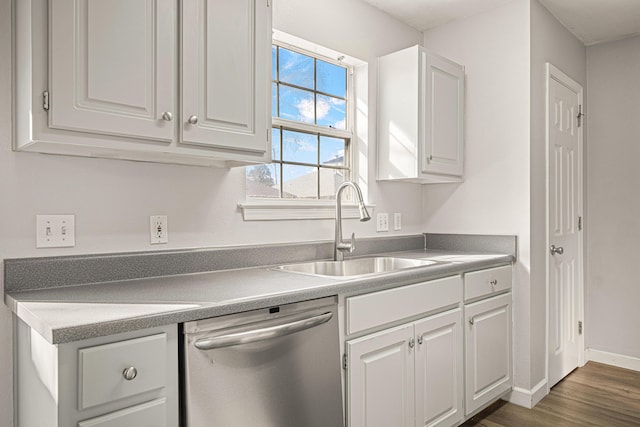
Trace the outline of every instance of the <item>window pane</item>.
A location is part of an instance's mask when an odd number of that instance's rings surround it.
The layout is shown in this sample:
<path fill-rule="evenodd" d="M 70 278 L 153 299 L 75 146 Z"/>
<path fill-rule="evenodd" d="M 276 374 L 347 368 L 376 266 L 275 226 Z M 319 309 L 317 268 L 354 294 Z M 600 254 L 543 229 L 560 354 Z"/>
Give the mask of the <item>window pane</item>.
<path fill-rule="evenodd" d="M 280 198 L 279 184 L 280 178 L 280 165 L 272 163 L 246 167 L 246 190 L 247 196 L 253 197 Z"/>
<path fill-rule="evenodd" d="M 314 98 L 313 93 L 303 90 L 297 89 L 282 85 L 279 86 L 279 117 L 290 120 L 299 121 L 306 123 L 314 123 Z"/>
<path fill-rule="evenodd" d="M 272 80 L 277 80 L 277 47 L 274 45 L 272 45 Z"/>
<path fill-rule="evenodd" d="M 339 97 L 346 98 L 347 72 L 346 68 L 332 64 L 317 59 L 316 72 L 317 86 L 316 90 L 325 93 Z"/>
<path fill-rule="evenodd" d="M 322 165 L 342 166 L 346 163 L 344 157 L 345 151 L 345 140 L 343 139 L 324 136 L 320 136 L 320 160 Z"/>
<path fill-rule="evenodd" d="M 272 157 L 273 161 L 277 161 L 281 160 L 281 151 L 280 128 L 272 128 Z"/>
<path fill-rule="evenodd" d="M 314 61 L 311 57 L 279 47 L 279 81 L 314 90 Z"/>
<path fill-rule="evenodd" d="M 343 170 L 324 168 L 320 168 L 320 199 L 334 199 L 338 186 L 345 181 L 345 171 Z M 349 200 L 346 196 L 346 189 L 344 193 L 344 200 Z"/>
<path fill-rule="evenodd" d="M 338 129 L 346 129 L 346 116 L 345 101 L 338 98 L 335 98 L 322 95 L 317 95 L 317 107 L 316 105 L 317 121 L 317 125 L 332 127 Z"/>
<path fill-rule="evenodd" d="M 317 164 L 318 160 L 318 144 L 317 135 L 287 130 L 283 130 L 283 161 Z"/>
<path fill-rule="evenodd" d="M 283 191 L 282 198 L 310 198 L 315 199 L 318 197 L 317 192 L 317 168 L 304 166 L 291 165 L 283 164 Z"/>
<path fill-rule="evenodd" d="M 278 92 L 276 83 L 272 83 L 272 114 L 271 112 L 272 117 L 278 117 L 278 107 L 277 94 Z"/>

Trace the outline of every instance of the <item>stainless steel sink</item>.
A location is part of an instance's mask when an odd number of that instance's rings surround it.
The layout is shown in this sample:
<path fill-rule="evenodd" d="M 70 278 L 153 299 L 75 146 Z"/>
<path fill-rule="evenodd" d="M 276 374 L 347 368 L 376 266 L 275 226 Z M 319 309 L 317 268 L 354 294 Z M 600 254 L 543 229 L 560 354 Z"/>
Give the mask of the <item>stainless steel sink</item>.
<path fill-rule="evenodd" d="M 319 276 L 338 277 L 348 277 L 361 276 L 389 272 L 404 269 L 437 264 L 442 262 L 432 260 L 400 258 L 394 257 L 369 257 L 365 258 L 357 258 L 340 261 L 316 261 L 278 266 L 274 269 L 290 272 Z"/>

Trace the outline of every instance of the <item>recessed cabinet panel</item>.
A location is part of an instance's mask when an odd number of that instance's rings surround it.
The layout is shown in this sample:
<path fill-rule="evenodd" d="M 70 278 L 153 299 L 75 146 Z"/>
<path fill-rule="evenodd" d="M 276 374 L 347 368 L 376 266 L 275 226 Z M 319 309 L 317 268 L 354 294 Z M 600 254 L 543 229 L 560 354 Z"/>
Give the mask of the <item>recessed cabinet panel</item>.
<path fill-rule="evenodd" d="M 166 398 L 161 398 L 150 402 L 114 412 L 98 417 L 79 422 L 77 427 L 164 427 L 167 425 L 166 420 Z"/>
<path fill-rule="evenodd" d="M 170 0 L 55 0 L 55 7 L 51 7 L 50 102 L 49 125 L 54 128 L 75 130 L 95 133 L 130 136 L 171 142 L 174 135 L 174 122 L 161 119 L 165 111 L 174 114 L 175 60 L 176 17 L 175 8 Z"/>
<path fill-rule="evenodd" d="M 270 131 L 270 42 L 269 32 L 270 24 L 267 2 L 255 0 L 199 0 L 182 3 L 183 36 L 182 41 L 182 143 L 204 145 L 261 153 L 268 153 L 271 149 L 265 149 Z"/>
<path fill-rule="evenodd" d="M 349 367 L 347 371 L 348 427 L 413 427 L 414 414 L 414 367 L 413 350 L 408 346 L 413 336 L 413 324 L 399 327 L 347 342 L 347 352 Z"/>
<path fill-rule="evenodd" d="M 463 358 L 462 353 L 463 343 L 461 323 L 462 309 L 456 309 L 442 314 L 430 317 L 415 323 L 416 349 L 416 426 L 455 425 L 463 416 Z"/>

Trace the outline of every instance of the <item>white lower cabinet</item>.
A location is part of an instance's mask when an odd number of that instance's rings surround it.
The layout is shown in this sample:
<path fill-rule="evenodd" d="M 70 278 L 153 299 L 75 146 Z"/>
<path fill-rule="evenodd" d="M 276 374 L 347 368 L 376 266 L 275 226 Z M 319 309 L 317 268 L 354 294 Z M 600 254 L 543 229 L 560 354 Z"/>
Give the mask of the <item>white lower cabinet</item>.
<path fill-rule="evenodd" d="M 461 309 L 456 308 L 445 312 L 348 341 L 346 345 L 347 365 L 347 385 L 348 427 L 399 427 L 448 426 L 455 425 L 463 418 L 463 375 Z"/>
<path fill-rule="evenodd" d="M 464 282 L 465 305 L 464 310 L 465 362 L 465 415 L 469 416 L 501 397 L 512 388 L 512 295 L 510 291 L 512 284 L 512 269 L 510 265 L 472 272 L 465 274 Z"/>
<path fill-rule="evenodd" d="M 16 427 L 179 427 L 178 398 L 178 370 L 177 325 L 166 326 L 56 345 L 52 345 L 21 321 L 16 322 Z"/>

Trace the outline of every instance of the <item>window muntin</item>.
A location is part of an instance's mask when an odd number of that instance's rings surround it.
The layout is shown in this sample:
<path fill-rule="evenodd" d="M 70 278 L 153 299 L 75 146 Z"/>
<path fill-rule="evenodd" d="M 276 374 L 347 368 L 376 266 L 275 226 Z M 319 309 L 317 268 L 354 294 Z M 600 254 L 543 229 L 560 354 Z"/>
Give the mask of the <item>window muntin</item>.
<path fill-rule="evenodd" d="M 247 196 L 255 198 L 311 199 L 333 199 L 338 185 L 351 177 L 351 135 L 349 89 L 349 68 L 344 64 L 287 46 L 273 44 L 272 49 L 272 156 L 274 161 L 270 164 L 247 167 Z"/>

